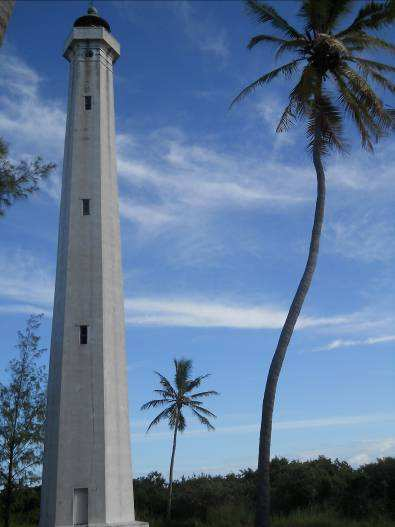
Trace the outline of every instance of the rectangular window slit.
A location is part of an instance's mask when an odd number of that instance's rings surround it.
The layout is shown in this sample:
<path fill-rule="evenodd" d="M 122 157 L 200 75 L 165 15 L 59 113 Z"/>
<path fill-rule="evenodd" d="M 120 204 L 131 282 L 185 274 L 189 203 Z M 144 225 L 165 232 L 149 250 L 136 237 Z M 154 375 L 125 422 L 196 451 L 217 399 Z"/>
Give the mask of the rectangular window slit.
<path fill-rule="evenodd" d="M 92 96 L 85 96 L 85 110 L 91 110 L 92 108 Z"/>
<path fill-rule="evenodd" d="M 88 326 L 86 325 L 81 325 L 80 328 L 80 344 L 87 344 L 88 342 Z"/>
<path fill-rule="evenodd" d="M 90 199 L 82 199 L 82 213 L 85 217 L 85 215 L 90 215 Z"/>

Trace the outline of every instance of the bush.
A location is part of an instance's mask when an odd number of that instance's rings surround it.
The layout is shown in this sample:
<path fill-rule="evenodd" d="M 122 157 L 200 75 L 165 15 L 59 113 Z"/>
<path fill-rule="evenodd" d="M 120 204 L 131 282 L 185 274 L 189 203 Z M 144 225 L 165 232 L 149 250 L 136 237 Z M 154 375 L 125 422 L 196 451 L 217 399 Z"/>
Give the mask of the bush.
<path fill-rule="evenodd" d="M 273 527 L 395 527 L 395 458 L 384 458 L 356 469 L 343 462 L 320 457 L 318 459 L 304 462 L 275 458 L 271 464 L 272 508 L 275 519 Z M 164 521 L 167 507 L 167 485 L 163 476 L 156 471 L 134 481 L 134 490 L 136 518 L 150 522 L 150 527 L 252 527 L 256 494 L 256 472 L 250 469 L 235 474 L 220 476 L 200 475 L 174 481 L 172 522 Z M 32 527 L 38 525 L 40 498 L 40 487 L 20 489 L 16 494 L 12 512 L 12 527 Z"/>

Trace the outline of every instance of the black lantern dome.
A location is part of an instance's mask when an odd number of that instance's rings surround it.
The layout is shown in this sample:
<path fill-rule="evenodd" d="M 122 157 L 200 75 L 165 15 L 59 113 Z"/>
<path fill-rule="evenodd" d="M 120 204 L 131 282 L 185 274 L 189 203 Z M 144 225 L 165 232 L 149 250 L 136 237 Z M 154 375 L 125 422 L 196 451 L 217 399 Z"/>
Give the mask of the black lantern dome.
<path fill-rule="evenodd" d="M 87 9 L 87 14 L 80 17 L 74 22 L 74 27 L 104 27 L 107 31 L 111 32 L 110 26 L 107 21 L 99 16 L 96 8 L 92 5 Z"/>

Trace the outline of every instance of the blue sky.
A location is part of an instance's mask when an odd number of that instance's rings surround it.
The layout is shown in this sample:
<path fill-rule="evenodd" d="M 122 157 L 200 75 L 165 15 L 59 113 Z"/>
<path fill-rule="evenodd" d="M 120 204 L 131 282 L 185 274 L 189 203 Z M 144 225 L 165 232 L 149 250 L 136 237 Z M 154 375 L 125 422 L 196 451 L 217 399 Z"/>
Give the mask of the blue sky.
<path fill-rule="evenodd" d="M 274 134 L 275 124 L 286 101 L 289 82 L 280 80 L 229 112 L 228 104 L 243 86 L 273 66 L 272 49 L 263 47 L 247 52 L 248 37 L 266 30 L 248 18 L 240 2 L 100 2 L 95 3 L 121 44 L 123 53 L 115 68 L 117 137 L 127 332 L 127 347 L 134 473 L 139 476 L 155 469 L 167 473 L 171 438 L 165 426 L 145 436 L 144 429 L 154 414 L 142 414 L 138 408 L 151 397 L 157 382 L 153 370 L 172 376 L 172 358 L 192 358 L 196 374 L 211 372 L 206 388 L 216 388 L 222 395 L 207 402 L 217 416 L 215 433 L 207 433 L 194 420 L 178 444 L 176 475 L 204 472 L 222 473 L 256 465 L 259 415 L 267 370 L 282 323 L 305 262 L 314 205 L 315 179 L 301 124 L 284 136 Z M 318 269 L 286 360 L 278 389 L 272 452 L 292 458 L 307 458 L 322 454 L 343 459 L 357 465 L 385 455 L 395 455 L 394 362 L 395 328 L 394 284 L 395 230 L 393 218 L 395 139 L 385 139 L 373 155 L 361 151 L 353 129 L 347 130 L 354 149 L 348 158 L 332 156 L 326 161 L 328 185 L 327 214 Z M 0 295 L 1 373 L 14 352 L 16 334 L 31 313 L 46 313 L 42 329 L 43 344 L 49 345 L 57 237 L 60 180 L 65 123 L 68 68 L 61 49 L 74 20 L 86 10 L 86 2 L 18 1 L 0 57 L 0 135 L 10 142 L 13 159 L 40 154 L 60 166 L 39 194 L 12 207 L 0 222 Z M 295 19 L 295 2 L 277 2 L 279 10 Z"/>

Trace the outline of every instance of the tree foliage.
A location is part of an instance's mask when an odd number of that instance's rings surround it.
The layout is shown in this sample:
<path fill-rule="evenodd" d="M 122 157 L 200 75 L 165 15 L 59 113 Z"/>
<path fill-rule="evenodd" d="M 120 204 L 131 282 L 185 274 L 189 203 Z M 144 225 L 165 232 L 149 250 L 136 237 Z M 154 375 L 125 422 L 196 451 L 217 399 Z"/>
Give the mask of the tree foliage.
<path fill-rule="evenodd" d="M 0 217 L 5 214 L 5 209 L 13 204 L 16 200 L 25 199 L 31 194 L 39 189 L 40 182 L 48 176 L 54 169 L 56 165 L 53 163 L 46 163 L 39 157 L 30 162 L 23 160 L 15 164 L 9 159 L 9 151 L 8 146 L 1 137 L 0 140 Z"/>
<path fill-rule="evenodd" d="M 308 461 L 290 461 L 284 458 L 274 458 L 271 462 L 271 474 L 272 512 L 274 516 L 289 516 L 298 511 L 332 511 L 334 515 L 352 520 L 373 519 L 385 518 L 389 520 L 395 520 L 394 497 L 395 459 L 390 457 L 384 458 L 355 469 L 345 461 L 333 460 L 321 456 L 316 459 Z M 173 515 L 174 525 L 189 527 L 193 524 L 210 526 L 227 525 L 252 525 L 256 496 L 256 472 L 248 468 L 237 473 L 223 476 L 197 475 L 192 477 L 179 479 L 174 482 L 175 494 L 173 504 Z M 164 518 L 166 509 L 166 484 L 161 474 L 155 472 L 134 481 L 136 512 L 138 517 L 147 521 Z"/>
<path fill-rule="evenodd" d="M 169 427 L 174 430 L 177 426 L 178 431 L 183 432 L 186 427 L 186 421 L 184 413 L 185 408 L 189 408 L 193 415 L 205 426 L 210 430 L 215 429 L 208 418 L 215 418 L 215 415 L 204 407 L 203 403 L 200 399 L 213 395 L 218 395 L 218 392 L 213 390 L 193 393 L 210 374 L 206 374 L 195 378 L 191 378 L 192 366 L 192 361 L 184 359 L 178 360 L 174 359 L 175 370 L 174 381 L 174 387 L 168 379 L 158 372 L 155 372 L 158 377 L 162 388 L 153 391 L 160 395 L 160 399 L 151 400 L 142 406 L 140 410 L 146 410 L 159 407 L 166 407 L 152 421 L 148 427 L 147 431 L 164 420 L 167 420 Z"/>
<path fill-rule="evenodd" d="M 273 516 L 291 518 L 298 512 L 306 519 L 306 523 L 301 520 L 297 525 L 353 526 L 362 525 L 378 527 L 391 525 L 395 518 L 395 458 L 389 456 L 355 469 L 344 461 L 329 459 L 322 456 L 308 461 L 290 461 L 285 458 L 275 458 L 271 461 L 273 508 Z M 173 505 L 173 522 L 166 521 L 168 490 L 165 478 L 157 471 L 134 480 L 134 498 L 137 519 L 148 521 L 154 527 L 230 527 L 246 527 L 253 524 L 253 514 L 256 498 L 256 471 L 247 468 L 237 473 L 231 473 L 223 476 L 202 474 L 174 480 L 175 493 Z M 17 490 L 13 505 L 13 524 L 36 527 L 39 517 L 40 487 L 25 487 Z M 315 516 L 314 511 L 320 511 L 322 522 L 307 521 Z M 293 523 L 284 521 L 280 525 L 293 525 Z"/>
<path fill-rule="evenodd" d="M 41 323 L 41 316 L 31 316 L 27 322 L 27 326 L 24 332 L 18 332 L 18 342 L 16 346 L 19 352 L 19 356 L 11 360 L 8 367 L 8 383 L 0 383 L 0 482 L 4 495 L 4 506 L 3 510 L 4 524 L 8 526 L 9 514 L 13 496 L 15 490 L 39 481 L 38 469 L 42 463 L 43 441 L 46 400 L 46 375 L 44 367 L 37 364 L 45 350 L 40 347 L 40 338 L 36 333 Z"/>
<path fill-rule="evenodd" d="M 153 391 L 158 394 L 161 398 L 148 401 L 142 406 L 140 410 L 146 410 L 159 407 L 164 408 L 152 421 L 148 427 L 147 432 L 153 427 L 166 420 L 169 426 L 173 431 L 173 442 L 169 473 L 168 502 L 167 514 L 169 519 L 171 514 L 173 482 L 173 473 L 178 432 L 183 432 L 187 427 L 184 411 L 188 407 L 194 416 L 209 430 L 215 430 L 209 419 L 217 417 L 210 411 L 204 407 L 204 402 L 199 400 L 219 393 L 213 390 L 200 392 L 195 391 L 209 375 L 207 374 L 192 378 L 192 360 L 180 359 L 182 360 L 174 360 L 175 373 L 174 376 L 174 385 L 164 376 L 158 372 L 154 372 L 158 375 L 161 388 Z"/>
<path fill-rule="evenodd" d="M 392 113 L 371 86 L 372 82 L 394 95 L 395 84 L 387 75 L 395 73 L 395 66 L 361 56 L 361 53 L 376 50 L 395 53 L 395 44 L 370 33 L 389 25 L 395 20 L 395 0 L 389 0 L 378 2 L 370 1 L 360 7 L 352 23 L 340 30 L 339 25 L 356 4 L 350 0 L 301 0 L 298 14 L 303 23 L 303 29 L 298 30 L 289 23 L 269 4 L 255 0 L 246 0 L 247 11 L 259 22 L 270 24 L 277 34 L 260 34 L 251 38 L 247 47 L 252 49 L 261 44 L 277 44 L 276 59 L 286 53 L 295 55 L 293 60 L 263 75 L 245 87 L 233 101 L 233 105 L 274 79 L 281 76 L 290 79 L 298 73 L 299 79 L 289 94 L 289 101 L 280 118 L 277 128 L 277 132 L 283 132 L 302 118 L 308 123 L 306 130 L 309 147 L 313 147 L 316 122 L 320 123 L 320 145 L 321 153 L 327 154 L 331 149 L 347 151 L 348 145 L 343 133 L 343 119 L 346 114 L 355 123 L 364 149 L 373 150 L 374 143 L 390 132 L 393 121 Z"/>

